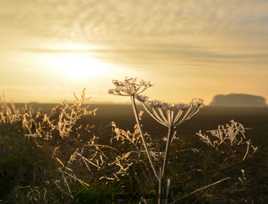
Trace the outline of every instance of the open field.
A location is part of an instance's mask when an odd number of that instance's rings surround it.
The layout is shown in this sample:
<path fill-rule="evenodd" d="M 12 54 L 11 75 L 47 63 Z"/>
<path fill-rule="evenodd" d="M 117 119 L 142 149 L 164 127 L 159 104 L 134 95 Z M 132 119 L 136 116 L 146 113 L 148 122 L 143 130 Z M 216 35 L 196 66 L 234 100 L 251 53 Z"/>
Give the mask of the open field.
<path fill-rule="evenodd" d="M 246 190 L 236 193 L 230 202 L 214 199 L 212 203 L 235 203 L 235 196 L 245 196 L 253 203 L 266 203 L 268 200 L 268 116 L 268 108 L 240 108 L 204 107 L 196 117 L 191 120 L 186 122 L 179 127 L 178 136 L 183 139 L 194 148 L 201 147 L 195 134 L 200 130 L 208 130 L 217 128 L 217 125 L 226 123 L 231 120 L 235 120 L 243 123 L 248 130 L 248 134 L 252 135 L 253 143 L 259 148 L 253 159 L 251 159 L 239 167 L 245 169 L 249 180 L 247 186 Z M 25 141 L 15 141 L 18 137 L 13 134 L 14 129 L 0 130 L 0 138 L 6 138 L 6 135 L 13 135 L 14 139 L 10 138 L 9 143 L 14 146 L 8 151 L 2 152 L 1 160 L 2 170 L 0 165 L 1 178 L 0 176 L 1 190 L 1 195 L 0 200 L 8 197 L 12 190 L 14 183 L 21 185 L 31 185 L 32 174 L 26 171 L 32 171 L 31 162 L 39 160 L 38 166 L 45 169 L 49 164 L 39 159 L 43 157 L 34 153 L 37 150 L 30 148 L 24 149 Z M 132 129 L 134 123 L 134 119 L 130 105 L 115 105 L 101 104 L 90 106 L 98 108 L 97 115 L 93 119 L 92 123 L 96 125 L 97 133 L 99 137 L 109 137 L 110 133 L 112 137 L 111 126 L 111 121 L 116 122 L 121 128 L 128 129 Z M 154 138 L 160 138 L 164 133 L 164 129 L 156 125 L 145 113 L 143 125 L 145 130 L 152 130 L 148 133 Z M 11 157 L 15 162 L 19 162 L 21 166 L 25 161 L 26 168 L 20 167 L 19 174 L 15 169 L 17 164 L 10 162 L 7 167 L 5 157 L 10 157 L 12 152 L 16 154 Z M 189 160 L 195 161 L 196 158 L 187 157 L 189 158 L 179 165 L 174 165 L 172 171 L 181 172 L 179 168 L 189 164 Z M 35 104 L 32 108 L 46 111 L 53 107 L 53 104 Z M 226 175 L 234 176 L 238 172 L 231 169 L 227 169 L 222 173 Z M 221 194 L 225 191 L 220 187 L 216 190 L 216 195 Z M 15 172 L 4 172 L 2 168 L 12 169 Z M 9 188 L 2 188 L 6 181 L 9 183 Z M 9 182 L 16 179 L 11 176 L 18 176 L 20 181 Z M 19 161 L 24 159 L 22 155 L 27 156 L 24 161 Z M 0 147 L 3 149 L 5 144 L 2 143 Z M 190 199 L 187 203 L 194 203 Z M 38 179 L 34 178 L 35 185 Z M 203 203 L 200 201 L 195 201 L 195 203 Z M 201 180 L 208 178 L 199 178 Z M 19 149 L 23 149 L 21 153 Z M 246 201 L 242 203 L 248 203 Z M 17 150 L 13 148 L 18 148 Z"/>
<path fill-rule="evenodd" d="M 196 140 L 195 133 L 201 130 L 215 129 L 219 124 L 223 124 L 231 120 L 239 121 L 245 125 L 248 129 L 248 134 L 251 135 L 254 142 L 259 148 L 258 152 L 256 154 L 256 159 L 249 162 L 246 168 L 254 182 L 254 184 L 250 187 L 252 191 L 251 192 L 255 198 L 263 198 L 266 200 L 260 201 L 255 201 L 255 203 L 264 203 L 268 202 L 268 130 L 268 108 L 235 108 L 213 107 L 204 107 L 195 118 L 181 125 L 178 132 L 179 136 L 186 138 L 190 142 L 195 142 Z M 107 124 L 112 120 L 113 120 L 124 126 L 124 128 L 130 128 L 131 124 L 128 119 L 131 110 L 129 106 L 101 105 L 97 117 L 98 123 Z M 144 127 L 154 131 L 150 133 L 156 136 L 164 134 L 163 128 L 159 127 L 150 128 L 154 122 L 149 117 L 145 117 Z"/>

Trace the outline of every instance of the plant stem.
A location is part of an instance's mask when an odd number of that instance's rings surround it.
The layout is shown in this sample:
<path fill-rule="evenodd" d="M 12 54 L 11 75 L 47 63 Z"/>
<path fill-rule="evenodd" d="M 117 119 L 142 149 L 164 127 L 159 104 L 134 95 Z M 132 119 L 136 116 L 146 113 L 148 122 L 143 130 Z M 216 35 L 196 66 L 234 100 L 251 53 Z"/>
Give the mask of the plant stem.
<path fill-rule="evenodd" d="M 164 157 L 162 169 L 162 178 L 166 177 L 165 176 L 167 164 L 167 160 L 169 152 L 170 142 L 171 138 L 172 140 L 171 136 L 173 133 L 173 128 L 171 125 L 168 129 L 168 133 L 166 143 Z"/>
<path fill-rule="evenodd" d="M 158 202 L 156 203 L 161 204 L 162 198 L 162 178 L 161 174 L 162 176 L 162 171 L 160 167 L 159 174 L 158 189 L 158 199 L 157 197 L 158 201 Z"/>
<path fill-rule="evenodd" d="M 162 195 L 162 191 L 163 191 L 162 187 L 162 182 L 165 181 L 165 177 L 167 165 L 167 162 L 169 151 L 170 146 L 173 132 L 173 126 L 169 126 L 168 128 L 168 132 L 167 137 L 165 149 L 164 158 L 162 166 L 159 177 L 159 185 L 161 185 L 159 188 L 160 194 L 161 195 Z M 166 195 L 165 199 L 165 203 L 167 203 L 168 194 L 169 189 L 168 185 L 166 191 L 165 195 Z M 161 199 L 160 202 L 159 204 L 161 204 Z"/>
<path fill-rule="evenodd" d="M 247 156 L 248 156 L 250 147 L 250 143 L 247 143 L 247 148 L 243 158 L 243 161 L 246 160 Z"/>
<path fill-rule="evenodd" d="M 167 179 L 167 182 L 165 196 L 166 196 L 165 199 L 165 204 L 168 204 L 169 198 L 170 184 L 171 180 L 169 179 Z"/>
<path fill-rule="evenodd" d="M 141 126 L 140 120 L 138 115 L 137 106 L 135 101 L 135 97 L 133 96 L 131 96 L 131 101 L 134 114 L 135 118 L 139 131 L 140 132 L 143 145 L 148 159 L 152 170 L 156 179 L 158 180 L 156 181 L 159 181 L 159 177 L 158 176 L 154 165 L 152 161 L 151 155 L 148 149 L 147 144 L 145 140 L 145 139 Z"/>

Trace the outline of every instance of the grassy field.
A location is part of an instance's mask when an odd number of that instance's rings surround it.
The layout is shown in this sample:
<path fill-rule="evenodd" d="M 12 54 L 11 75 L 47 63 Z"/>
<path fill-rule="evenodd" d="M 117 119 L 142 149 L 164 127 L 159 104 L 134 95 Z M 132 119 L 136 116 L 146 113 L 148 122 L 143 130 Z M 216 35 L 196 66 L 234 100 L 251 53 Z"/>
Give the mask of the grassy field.
<path fill-rule="evenodd" d="M 241 190 L 233 189 L 226 190 L 229 186 L 224 184 L 219 186 L 213 191 L 206 191 L 206 193 L 190 199 L 180 202 L 184 203 L 267 203 L 268 197 L 268 108 L 236 108 L 204 107 L 196 117 L 180 126 L 178 130 L 178 136 L 185 141 L 185 147 L 190 144 L 194 148 L 200 148 L 200 143 L 194 134 L 200 130 L 208 130 L 217 128 L 217 125 L 226 123 L 231 120 L 235 120 L 243 123 L 248 130 L 248 134 L 252 135 L 253 143 L 259 148 L 253 159 L 251 159 L 237 167 L 233 167 L 222 170 L 221 175 L 235 176 L 239 177 L 239 173 L 237 169 L 246 169 L 247 181 Z M 44 182 L 43 178 L 50 178 L 49 171 L 44 175 L 43 169 L 52 169 L 53 165 L 46 156 L 36 148 L 29 144 L 21 135 L 20 127 L 1 125 L 0 132 L 0 199 L 0 203 L 19 203 L 12 198 L 14 192 L 18 186 L 29 186 L 33 185 L 38 186 Z M 97 114 L 92 123 L 96 125 L 96 132 L 101 137 L 109 138 L 112 134 L 111 129 L 111 120 L 120 125 L 120 128 L 129 129 L 133 128 L 134 120 L 130 105 L 114 105 L 102 104 L 100 105 L 92 105 L 92 108 L 97 107 L 98 109 Z M 184 155 L 181 152 L 182 156 L 172 168 L 171 171 L 175 174 L 182 171 L 186 172 L 205 164 L 198 163 L 199 158 L 192 155 Z M 186 174 L 181 174 L 175 182 L 178 191 L 188 189 L 192 189 L 194 185 L 205 183 L 211 180 L 206 176 L 193 172 L 189 182 L 186 178 L 182 179 Z M 145 113 L 144 120 L 144 129 L 150 133 L 153 138 L 159 138 L 164 134 L 164 130 L 161 126 L 156 126 L 150 118 Z M 54 104 L 33 104 L 34 109 L 39 109 L 43 111 L 48 111 Z M 206 175 L 209 175 L 209 171 L 215 167 L 210 166 Z M 194 177 L 194 181 L 198 180 L 195 184 L 190 180 Z M 64 200 L 59 199 L 58 203 L 64 203 Z M 127 186 L 126 193 L 131 188 Z M 85 202 L 80 200 L 79 203 L 86 203 L 90 201 Z M 117 188 L 115 184 L 111 188 Z M 50 198 L 55 201 L 56 198 Z M 197 164 L 189 164 L 192 162 Z"/>

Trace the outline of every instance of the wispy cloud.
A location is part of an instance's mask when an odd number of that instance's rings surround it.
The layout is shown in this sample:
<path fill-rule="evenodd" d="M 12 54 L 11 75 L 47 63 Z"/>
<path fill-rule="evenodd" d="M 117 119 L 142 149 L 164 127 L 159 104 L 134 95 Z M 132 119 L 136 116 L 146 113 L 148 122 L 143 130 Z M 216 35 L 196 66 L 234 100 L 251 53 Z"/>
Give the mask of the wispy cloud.
<path fill-rule="evenodd" d="M 262 0 L 167 0 L 59 0 L 10 0 L 0 2 L 0 33 L 2 37 L 1 46 L 7 49 L 16 49 L 20 52 L 41 54 L 46 53 L 54 54 L 61 53 L 87 53 L 92 54 L 110 63 L 121 64 L 146 71 L 155 72 L 155 78 L 174 78 L 170 82 L 182 86 L 186 80 L 191 81 L 191 86 L 211 90 L 210 95 L 218 90 L 226 91 L 231 89 L 232 78 L 228 75 L 244 76 L 242 86 L 235 86 L 243 91 L 256 92 L 267 95 L 268 85 L 264 85 L 263 81 L 268 73 L 265 69 L 268 64 L 268 0 Z M 81 42 L 87 45 L 95 44 L 100 46 L 96 48 L 71 49 L 52 46 L 55 41 L 62 41 Z M 176 77 L 182 79 L 182 83 L 176 82 Z M 224 88 L 215 82 L 221 82 L 225 84 Z M 190 93 L 185 87 L 185 95 Z M 253 78 L 258 78 L 257 82 L 253 82 Z"/>
<path fill-rule="evenodd" d="M 21 32 L 31 38 L 66 39 L 72 41 L 83 40 L 81 41 L 109 45 L 113 50 L 95 50 L 95 52 L 114 52 L 117 56 L 122 55 L 135 58 L 138 53 L 158 56 L 162 54 L 167 59 L 189 56 L 189 57 L 207 60 L 250 60 L 255 58 L 266 63 L 268 44 L 268 2 L 264 0 L 233 0 L 229 1 L 219 0 L 172 0 L 168 1 L 162 0 L 124 0 L 90 0 L 86 1 L 80 0 L 37 1 L 29 0 L 22 1 L 17 0 L 1 1 L 0 18 L 1 27 L 12 27 L 12 32 Z M 46 51 L 41 47 L 30 47 L 28 51 Z M 66 52 L 73 52 L 78 50 L 66 50 Z M 50 52 L 62 51 L 50 49 Z M 80 50 L 84 52 L 91 52 L 91 50 Z"/>
<path fill-rule="evenodd" d="M 112 39 L 128 39 L 134 36 L 138 36 L 145 40 L 148 37 L 153 38 L 166 37 L 176 37 L 187 35 L 191 35 L 208 34 L 212 35 L 225 33 L 228 34 L 234 34 L 239 31 L 241 35 L 245 35 L 249 32 L 262 33 L 268 31 L 267 24 L 268 10 L 268 2 L 263 0 L 233 0 L 229 1 L 219 0 L 172 0 L 168 1 L 164 0 L 127 0 L 123 1 L 119 0 L 76 0 L 40 1 L 26 0 L 22 1 L 16 0 L 1 1 L 1 19 L 8 24 L 12 22 L 17 25 L 19 29 L 32 32 L 37 35 L 47 34 L 58 35 L 62 37 L 68 37 L 85 38 L 94 40 L 94 38 L 103 40 Z"/>

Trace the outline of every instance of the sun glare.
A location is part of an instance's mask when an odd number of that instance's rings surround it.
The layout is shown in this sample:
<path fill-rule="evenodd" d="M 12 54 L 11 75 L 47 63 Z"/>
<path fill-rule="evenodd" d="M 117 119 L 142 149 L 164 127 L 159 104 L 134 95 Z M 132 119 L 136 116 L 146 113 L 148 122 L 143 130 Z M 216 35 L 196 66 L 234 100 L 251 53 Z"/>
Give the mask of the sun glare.
<path fill-rule="evenodd" d="M 53 74 L 52 73 L 58 76 L 62 79 L 74 81 L 79 82 L 84 82 L 88 80 L 103 78 L 114 75 L 122 70 L 119 67 L 109 63 L 103 61 L 94 56 L 95 47 L 89 47 L 85 45 L 68 43 L 64 43 L 60 45 L 56 45 L 50 50 L 61 50 L 58 52 L 48 52 L 40 54 L 38 57 L 39 64 L 44 67 L 44 72 Z M 89 51 L 92 49 L 92 52 Z"/>
<path fill-rule="evenodd" d="M 119 77 L 132 76 L 139 76 L 139 72 L 135 70 L 130 67 L 124 67 L 119 63 L 111 63 L 104 60 L 94 52 L 100 48 L 105 49 L 102 47 L 98 47 L 84 44 L 68 43 L 59 44 L 51 45 L 46 49 L 49 51 L 38 53 L 32 53 L 29 59 L 35 60 L 35 65 L 41 69 L 44 77 L 45 76 L 50 79 L 50 83 L 60 84 L 66 86 L 70 88 L 84 87 L 92 82 L 96 87 L 95 89 L 99 90 L 103 89 L 109 85 L 111 80 Z"/>
<path fill-rule="evenodd" d="M 42 54 L 42 56 L 39 56 L 39 63 L 41 63 L 46 73 L 52 73 L 57 76 L 63 79 L 76 82 L 84 82 L 88 80 L 95 80 L 101 78 L 105 78 L 109 76 L 114 75 L 119 72 L 120 72 L 120 68 L 112 64 L 106 63 L 99 59 L 89 53 L 79 52 L 63 52 L 61 53 L 50 53 Z"/>
<path fill-rule="evenodd" d="M 53 60 L 51 62 L 54 66 L 58 67 L 58 69 L 63 75 L 69 79 L 76 80 L 81 80 L 99 77 L 102 76 L 108 75 L 113 71 L 113 67 L 112 66 L 101 61 L 87 54 L 79 53 L 65 53 L 61 54 L 57 54 Z"/>

